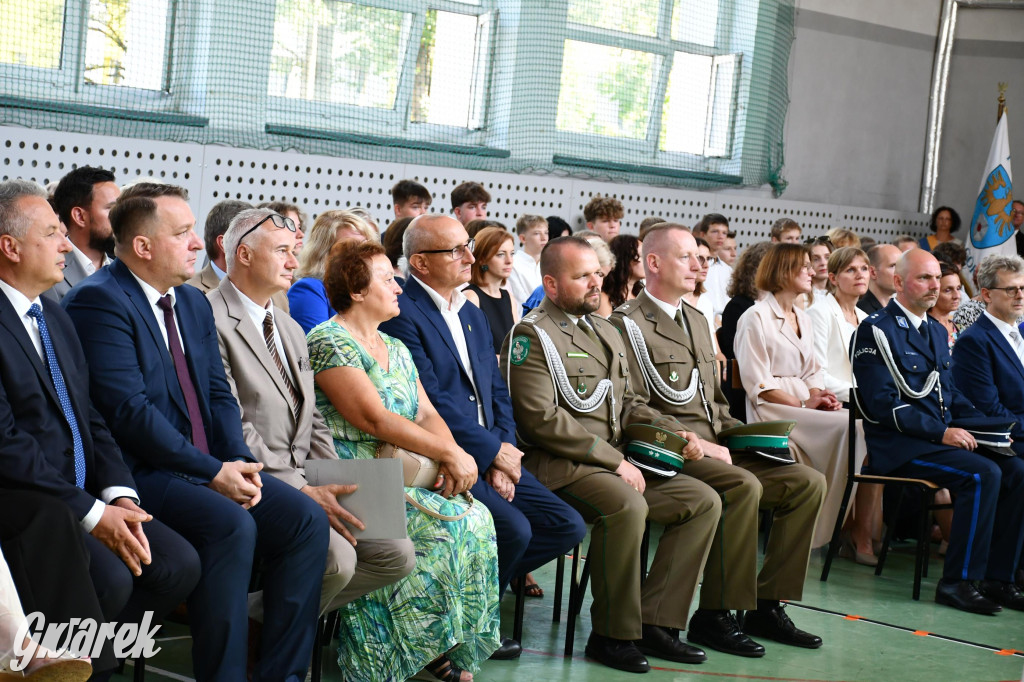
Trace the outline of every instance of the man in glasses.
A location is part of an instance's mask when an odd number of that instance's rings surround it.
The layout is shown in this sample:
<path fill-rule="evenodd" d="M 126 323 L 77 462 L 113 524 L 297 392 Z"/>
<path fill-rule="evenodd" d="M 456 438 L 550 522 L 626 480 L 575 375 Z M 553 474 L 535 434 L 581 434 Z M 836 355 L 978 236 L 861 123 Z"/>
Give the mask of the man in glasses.
<path fill-rule="evenodd" d="M 987 416 L 961 392 L 952 372 L 945 328 L 926 313 L 937 301 L 941 276 L 938 260 L 924 249 L 911 249 L 896 264 L 894 283 L 897 297 L 861 323 L 852 341 L 855 384 L 861 388 L 851 394 L 865 413 L 864 428 L 870 463 L 864 468 L 871 473 L 925 479 L 949 489 L 955 496 L 953 522 L 942 578 L 936 588 L 935 602 L 973 613 L 993 614 L 1005 607 L 1024 610 L 1024 596 L 1011 584 L 1024 530 L 1024 461 L 1020 457 L 981 454 L 974 434 L 955 424 Z M 997 278 L 988 279 L 990 299 L 1019 298 L 1018 292 L 992 291 Z M 974 582 L 982 581 L 980 591 Z"/>
<path fill-rule="evenodd" d="M 1024 345 L 1018 323 L 1024 314 L 1024 261 L 1021 257 L 993 255 L 982 261 L 977 272 L 982 299 L 986 304 L 986 310 L 978 320 L 962 334 L 954 348 L 953 359 L 953 375 L 959 389 L 981 410 L 989 415 L 1002 417 L 1015 422 L 1011 435 L 1014 441 L 1012 447 L 1019 456 L 1024 454 Z M 982 592 L 1007 607 L 1006 598 L 1014 589 L 988 583 L 982 585 Z M 1024 587 L 1024 566 L 1018 561 L 1016 588 Z"/>
<path fill-rule="evenodd" d="M 198 680 L 246 680 L 248 586 L 257 549 L 262 560 L 267 624 L 263 629 L 262 654 L 253 671 L 253 680 L 303 680 L 312 650 L 329 532 L 328 518 L 313 499 L 271 476 L 264 476 L 243 435 L 239 408 L 226 378 L 210 304 L 196 288 L 182 285 L 194 274 L 196 253 L 201 249 L 186 191 L 182 187 L 143 182 L 126 189 L 110 213 L 118 260 L 75 287 L 63 302 L 80 336 L 90 370 L 92 398 L 106 420 L 135 477 L 142 506 L 189 541 L 199 554 L 203 573 L 188 602 L 193 640 L 193 669 Z"/>
<path fill-rule="evenodd" d="M 468 302 L 458 287 L 469 282 L 473 244 L 464 227 L 452 217 L 423 214 L 410 224 L 404 236 L 404 252 L 409 264 L 409 278 L 399 299 L 400 315 L 382 324 L 381 330 L 403 341 L 413 356 L 424 390 L 447 424 L 460 447 L 475 457 L 481 477 L 470 490 L 492 513 L 497 535 L 500 589 L 504 590 L 512 578 L 520 578 L 568 551 L 579 542 L 587 531 L 580 515 L 541 484 L 532 474 L 520 468 L 522 453 L 515 445 L 515 425 L 507 387 L 500 373 L 488 321 L 481 310 Z M 492 658 L 517 658 L 521 652 L 520 643 L 507 638 Z"/>
<path fill-rule="evenodd" d="M 728 219 L 722 214 L 712 213 L 704 216 L 694 229 L 694 234 L 701 233 L 711 252 L 711 260 L 705 282 L 705 287 L 712 301 L 716 323 L 720 321 L 725 307 L 729 300 L 727 291 L 733 268 L 722 259 L 720 253 L 729 235 L 729 226 Z"/>

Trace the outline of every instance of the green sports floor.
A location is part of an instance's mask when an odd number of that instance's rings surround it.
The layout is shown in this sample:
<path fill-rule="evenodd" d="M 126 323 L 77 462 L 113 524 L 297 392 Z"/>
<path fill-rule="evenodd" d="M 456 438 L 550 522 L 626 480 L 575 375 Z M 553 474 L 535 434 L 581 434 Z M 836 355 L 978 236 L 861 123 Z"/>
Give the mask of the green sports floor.
<path fill-rule="evenodd" d="M 913 560 L 911 543 L 894 546 L 882 576 L 875 577 L 872 569 L 837 558 L 827 584 L 819 581 L 824 554 L 814 552 L 802 602 L 790 604 L 788 612 L 798 626 L 823 637 L 824 645 L 820 650 L 805 650 L 762 641 L 768 651 L 763 659 L 746 659 L 710 651 L 708 661 L 700 665 L 683 665 L 651 658 L 652 671 L 644 676 L 616 671 L 586 660 L 583 653 L 589 629 L 589 594 L 579 621 L 572 660 L 562 656 L 565 628 L 565 608 L 559 624 L 552 623 L 555 562 L 533 573 L 545 591 L 544 598 L 527 600 L 522 658 L 509 662 L 485 662 L 476 679 L 497 682 L 537 682 L 548 680 L 611 682 L 642 679 L 648 682 L 676 680 L 867 681 L 1024 681 L 1024 612 L 1005 611 L 993 617 L 968 614 L 933 603 L 934 587 L 942 562 L 933 556 L 919 603 L 911 599 Z M 191 680 L 188 630 L 170 623 L 161 630 L 161 652 L 146 664 L 146 681 Z M 324 651 L 323 681 L 341 682 L 334 645 Z M 508 593 L 502 603 L 503 629 L 510 634 L 515 597 Z M 131 667 L 115 679 L 131 680 Z M 566 582 L 571 563 L 566 561 Z"/>

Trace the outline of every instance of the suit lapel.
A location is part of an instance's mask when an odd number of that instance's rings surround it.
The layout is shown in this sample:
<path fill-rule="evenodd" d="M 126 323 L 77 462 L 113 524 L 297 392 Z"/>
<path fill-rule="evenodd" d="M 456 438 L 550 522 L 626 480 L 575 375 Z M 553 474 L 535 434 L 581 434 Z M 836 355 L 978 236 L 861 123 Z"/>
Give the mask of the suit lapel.
<path fill-rule="evenodd" d="M 787 321 L 784 312 L 773 294 L 769 294 L 766 299 L 776 319 L 781 335 L 789 341 L 803 355 L 803 347 L 801 338 Z M 804 325 L 807 329 L 801 328 L 801 335 L 812 334 L 813 330 L 809 328 L 809 325 Z"/>
<path fill-rule="evenodd" d="M 66 259 L 66 265 L 64 271 L 64 278 L 69 288 L 74 287 L 88 276 L 78 259 L 77 254 L 73 255 L 69 255 Z"/>
<path fill-rule="evenodd" d="M 225 302 L 228 314 L 236 321 L 235 330 L 247 345 L 286 401 L 291 405 L 291 396 L 284 383 L 284 379 L 274 362 L 261 331 L 257 329 L 246 308 L 241 294 L 226 277 L 218 286 L 221 292 Z M 293 376 L 299 376 L 296 372 Z"/>
<path fill-rule="evenodd" d="M 175 403 L 184 416 L 188 417 L 188 412 L 184 397 L 167 343 L 158 325 L 152 306 L 128 267 L 119 261 L 115 261 L 110 267 L 113 275 L 145 324 L 155 345 L 160 352 L 166 386 Z"/>
<path fill-rule="evenodd" d="M 562 331 L 570 336 L 574 345 L 586 352 L 603 366 L 609 368 L 608 356 L 610 352 L 610 348 L 595 346 L 595 344 L 579 325 L 554 304 L 550 302 L 546 297 L 542 305 L 546 305 L 548 314 L 558 321 L 559 327 Z M 595 330 L 596 335 L 600 338 L 600 332 Z"/>
<path fill-rule="evenodd" d="M 17 342 L 48 394 L 55 404 L 60 404 L 48 370 L 44 364 L 22 323 L 6 296 L 0 293 L 0 323 Z"/>
<path fill-rule="evenodd" d="M 1015 351 L 1005 337 L 985 315 L 981 315 L 980 321 L 984 330 L 989 337 L 991 345 L 997 348 L 1004 354 L 1006 359 L 1017 371 L 1024 380 L 1024 365 L 1018 357 Z"/>
<path fill-rule="evenodd" d="M 465 371 L 453 337 L 444 319 L 430 295 L 415 278 L 411 277 L 407 280 L 406 292 L 409 297 L 432 324 L 455 358 L 459 367 Z"/>

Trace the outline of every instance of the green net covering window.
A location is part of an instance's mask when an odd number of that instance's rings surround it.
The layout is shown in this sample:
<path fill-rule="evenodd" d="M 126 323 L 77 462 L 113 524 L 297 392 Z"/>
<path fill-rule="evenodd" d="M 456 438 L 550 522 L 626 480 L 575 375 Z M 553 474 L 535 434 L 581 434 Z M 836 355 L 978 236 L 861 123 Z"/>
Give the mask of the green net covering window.
<path fill-rule="evenodd" d="M 108 0 L 5 0 L 0 19 L 0 123 L 108 135 L 337 155 L 357 158 L 511 172 L 544 172 L 693 187 L 781 185 L 782 133 L 788 99 L 786 73 L 793 32 L 793 0 L 574 0 L 539 2 L 500 0 Z"/>

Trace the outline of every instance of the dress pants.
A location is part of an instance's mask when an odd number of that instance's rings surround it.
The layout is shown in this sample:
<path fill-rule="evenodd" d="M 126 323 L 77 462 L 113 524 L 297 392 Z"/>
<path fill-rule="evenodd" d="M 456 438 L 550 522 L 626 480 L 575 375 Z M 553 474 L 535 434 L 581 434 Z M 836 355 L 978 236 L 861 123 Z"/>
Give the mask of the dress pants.
<path fill-rule="evenodd" d="M 0 491 L 0 541 L 18 593 L 24 613 L 42 612 L 47 623 L 69 623 L 72 618 L 104 621 L 104 614 L 89 575 L 89 557 L 80 523 L 68 506 L 53 496 L 35 491 L 4 489 Z M 94 673 L 111 672 L 118 665 L 110 645 L 103 647 L 100 656 L 92 660 Z"/>
<path fill-rule="evenodd" d="M 595 468 L 595 472 L 555 491 L 593 525 L 589 555 L 593 601 L 591 612 L 593 629 L 597 634 L 621 640 L 639 640 L 642 635 L 642 624 L 685 630 L 690 606 L 720 519 L 722 505 L 718 494 L 706 484 L 686 476 L 670 478 L 647 476 L 645 493 L 641 495 L 615 473 Z M 640 588 L 640 548 L 647 519 L 665 526 L 646 580 Z"/>
<path fill-rule="evenodd" d="M 891 471 L 891 475 L 926 479 L 948 488 L 955 497 L 951 534 L 944 565 L 943 577 L 948 580 L 994 580 L 1012 582 L 1024 539 L 1024 461 L 1019 457 L 992 457 L 956 448 L 946 448 L 917 458 Z"/>
<path fill-rule="evenodd" d="M 303 682 L 310 661 L 317 620 L 318 604 L 330 528 L 323 510 L 308 496 L 269 475 L 262 475 L 262 500 L 249 511 L 212 490 L 163 471 L 139 471 L 135 476 L 144 508 L 186 538 L 199 554 L 203 573 L 188 602 L 193 640 L 193 670 L 197 681 L 245 680 L 248 630 L 247 592 L 254 563 L 262 563 L 265 623 L 262 633 L 262 654 L 252 678 L 257 682 Z"/>
<path fill-rule="evenodd" d="M 718 492 L 722 500 L 722 516 L 705 566 L 700 593 L 700 607 L 713 610 L 754 609 L 758 598 L 776 600 L 801 598 L 809 560 L 813 533 L 824 498 L 826 483 L 823 475 L 807 466 L 775 463 L 757 456 L 734 454 L 732 465 L 708 457 L 684 463 L 684 474 L 704 482 Z M 760 510 L 773 510 L 773 523 L 761 572 L 757 572 L 757 533 Z"/>
<path fill-rule="evenodd" d="M 500 594 L 504 591 L 511 579 L 523 575 L 540 567 L 575 547 L 586 534 L 586 526 L 580 514 L 541 484 L 532 473 L 523 468 L 513 499 L 509 503 L 481 476 L 471 489 L 473 496 L 487 507 L 493 518 L 496 531 L 498 551 Z"/>

